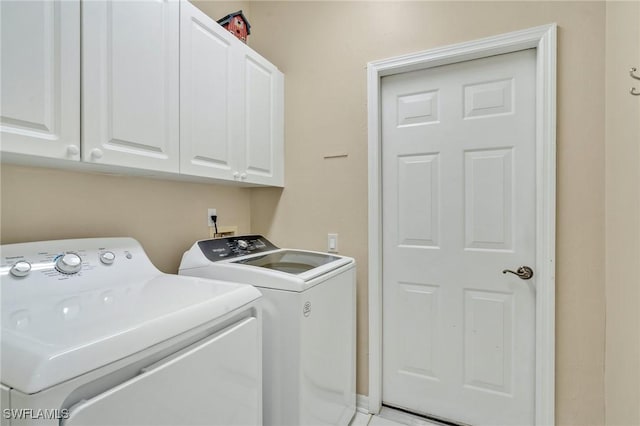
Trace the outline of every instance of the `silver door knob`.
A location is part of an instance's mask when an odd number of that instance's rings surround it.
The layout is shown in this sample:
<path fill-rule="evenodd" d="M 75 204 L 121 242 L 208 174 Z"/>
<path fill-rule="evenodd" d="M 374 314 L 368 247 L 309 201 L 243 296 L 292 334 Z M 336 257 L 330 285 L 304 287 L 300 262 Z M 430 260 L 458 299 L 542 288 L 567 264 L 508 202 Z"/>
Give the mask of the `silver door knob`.
<path fill-rule="evenodd" d="M 527 280 L 532 278 L 534 274 L 533 270 L 530 267 L 526 266 L 520 266 L 515 272 L 511 270 L 506 269 L 502 271 L 503 274 L 510 273 L 515 275 L 524 280 Z"/>

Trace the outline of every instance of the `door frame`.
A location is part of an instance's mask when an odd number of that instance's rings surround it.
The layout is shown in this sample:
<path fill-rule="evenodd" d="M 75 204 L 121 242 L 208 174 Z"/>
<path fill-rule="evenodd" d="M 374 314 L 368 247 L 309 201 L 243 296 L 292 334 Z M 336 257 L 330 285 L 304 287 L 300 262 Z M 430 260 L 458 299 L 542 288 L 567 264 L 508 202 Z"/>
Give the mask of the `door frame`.
<path fill-rule="evenodd" d="M 369 413 L 378 414 L 382 405 L 382 179 L 382 164 L 381 101 L 380 97 L 381 77 L 445 65 L 533 48 L 537 49 L 536 60 L 536 259 L 535 268 L 537 279 L 536 283 L 535 366 L 535 425 L 555 425 L 555 226 L 556 204 L 556 69 L 557 25 L 556 23 L 397 57 L 371 62 L 367 66 L 368 118 L 368 209 L 369 339 Z"/>

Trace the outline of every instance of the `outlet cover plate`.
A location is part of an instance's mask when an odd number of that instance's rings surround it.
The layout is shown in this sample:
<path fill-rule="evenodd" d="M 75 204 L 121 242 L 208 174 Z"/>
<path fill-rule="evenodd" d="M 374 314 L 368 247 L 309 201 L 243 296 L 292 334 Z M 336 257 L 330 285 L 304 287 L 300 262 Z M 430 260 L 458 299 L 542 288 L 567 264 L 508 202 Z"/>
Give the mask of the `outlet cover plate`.
<path fill-rule="evenodd" d="M 217 212 L 215 208 L 209 208 L 208 210 L 207 219 L 207 223 L 209 227 L 213 227 L 214 225 L 213 220 L 212 222 L 211 216 L 217 216 Z"/>

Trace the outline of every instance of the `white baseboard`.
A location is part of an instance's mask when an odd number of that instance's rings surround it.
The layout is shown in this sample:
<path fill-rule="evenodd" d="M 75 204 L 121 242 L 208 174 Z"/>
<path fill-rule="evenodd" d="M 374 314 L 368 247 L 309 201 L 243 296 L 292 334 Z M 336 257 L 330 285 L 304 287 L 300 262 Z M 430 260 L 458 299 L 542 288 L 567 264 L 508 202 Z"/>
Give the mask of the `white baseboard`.
<path fill-rule="evenodd" d="M 357 394 L 356 397 L 356 410 L 361 413 L 368 414 L 369 414 L 369 398 L 367 395 L 363 395 Z"/>

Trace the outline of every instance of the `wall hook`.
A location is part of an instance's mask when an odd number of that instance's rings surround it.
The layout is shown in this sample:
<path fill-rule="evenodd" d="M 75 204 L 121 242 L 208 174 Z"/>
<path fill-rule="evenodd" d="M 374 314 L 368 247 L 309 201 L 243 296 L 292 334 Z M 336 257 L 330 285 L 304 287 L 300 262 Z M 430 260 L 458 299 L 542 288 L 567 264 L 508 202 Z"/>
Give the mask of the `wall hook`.
<path fill-rule="evenodd" d="M 632 78 L 638 80 L 640 80 L 640 75 L 636 75 L 637 69 L 636 67 L 632 67 L 629 73 Z M 639 91 L 634 87 L 633 86 L 630 90 L 630 94 L 636 96 L 640 96 L 640 91 Z"/>

